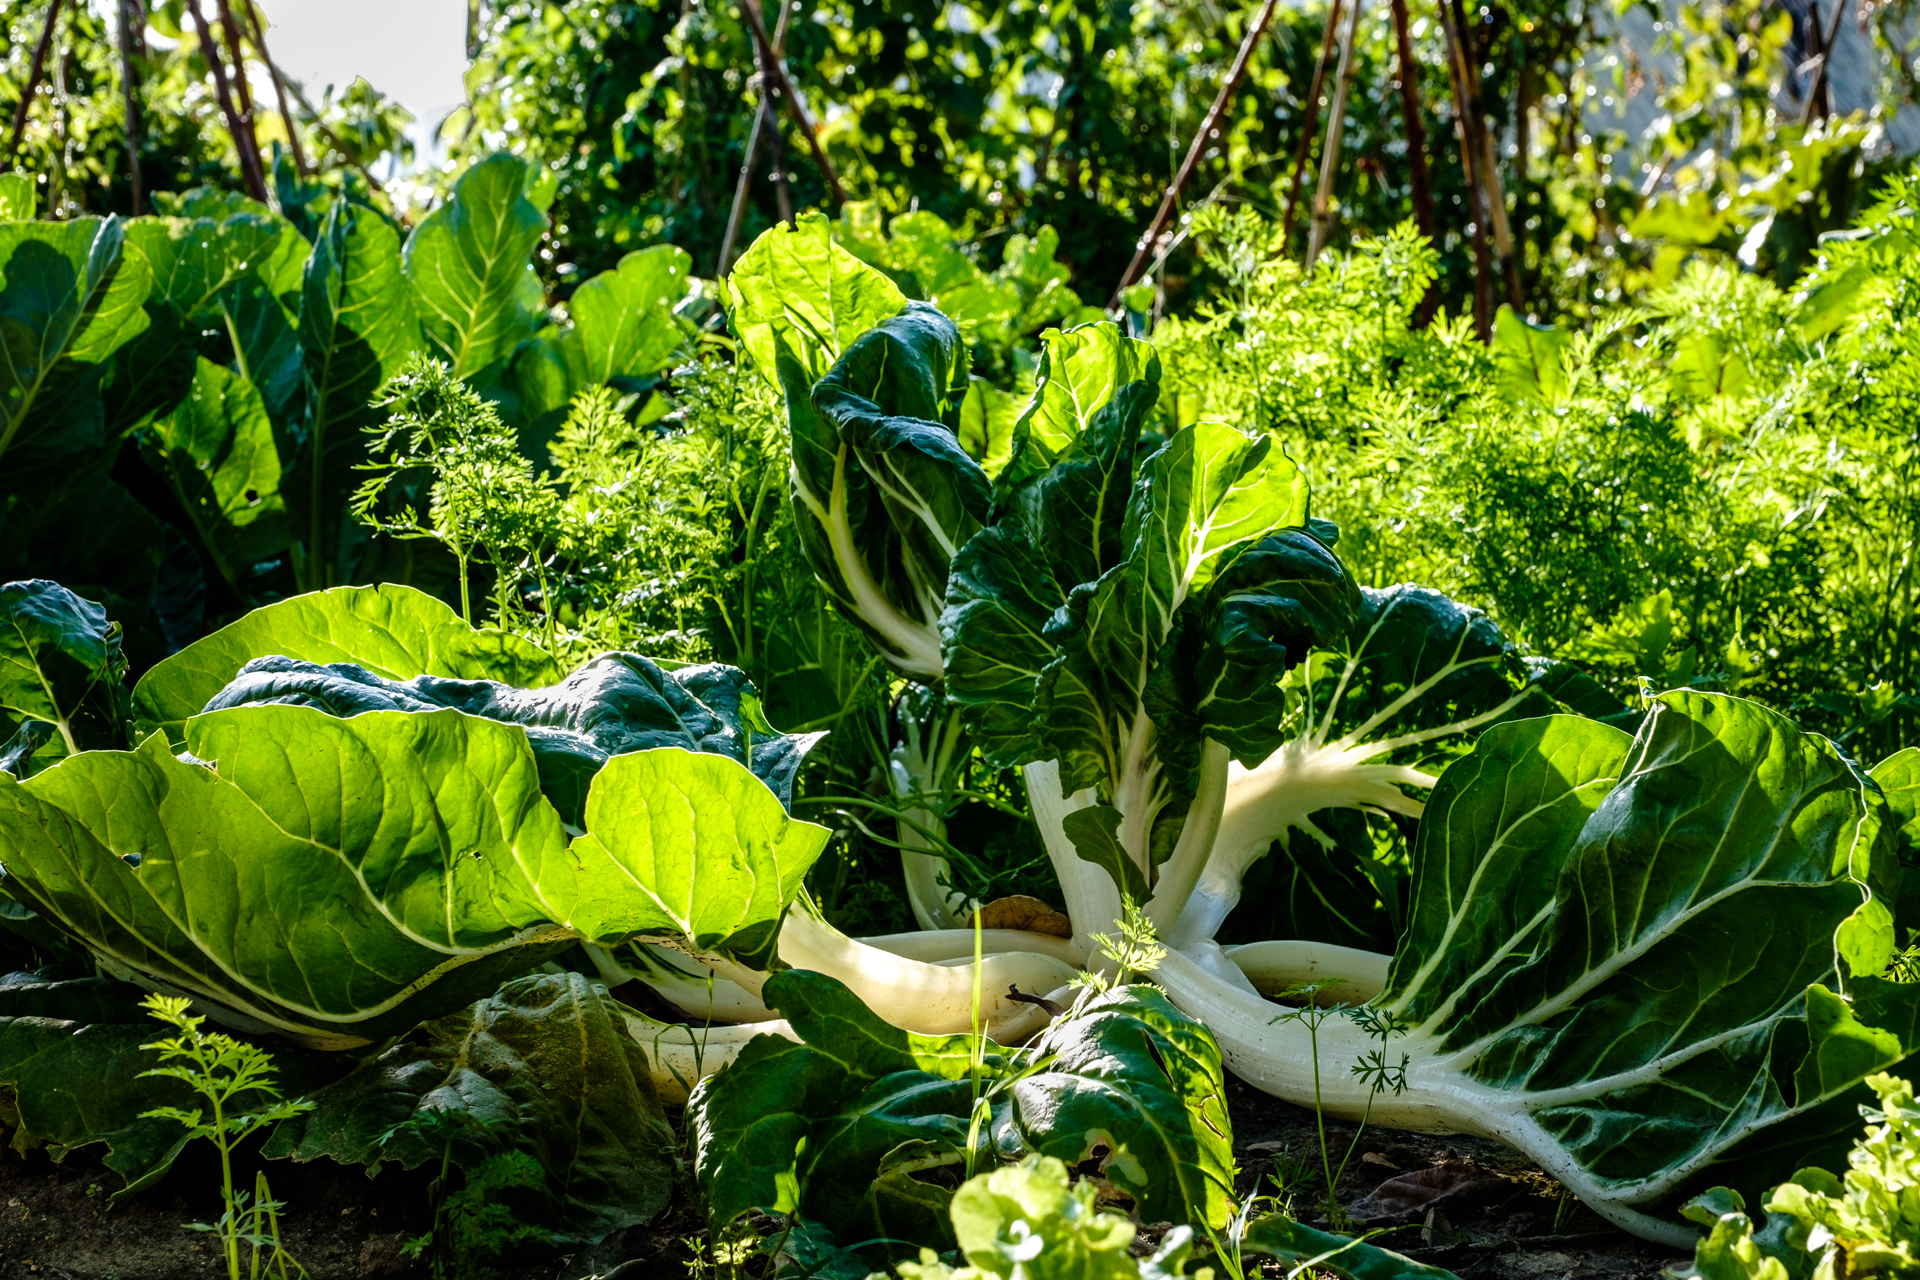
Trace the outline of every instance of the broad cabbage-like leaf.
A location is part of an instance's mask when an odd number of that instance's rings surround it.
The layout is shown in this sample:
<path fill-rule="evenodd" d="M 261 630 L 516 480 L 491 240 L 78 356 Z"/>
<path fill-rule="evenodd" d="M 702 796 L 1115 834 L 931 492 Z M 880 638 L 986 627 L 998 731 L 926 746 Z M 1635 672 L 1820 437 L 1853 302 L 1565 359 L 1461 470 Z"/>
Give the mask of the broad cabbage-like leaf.
<path fill-rule="evenodd" d="M 767 961 L 782 913 L 829 833 L 789 817 L 777 798 L 739 764 L 718 755 L 663 748 L 616 757 L 594 780 L 587 802 L 588 834 L 568 844 L 559 815 L 541 794 L 534 758 L 521 728 L 446 710 L 418 713 L 375 712 L 343 720 L 307 707 L 255 705 L 196 717 L 186 725 L 186 754 L 177 758 L 158 734 L 132 752 L 84 751 L 22 783 L 0 777 L 0 889 L 90 949 L 108 971 L 203 999 L 240 1026 L 278 1030 L 318 1048 L 353 1047 L 455 1010 L 578 941 L 610 946 L 641 937 L 756 965 Z"/>
<path fill-rule="evenodd" d="M 470 167 L 455 183 L 449 199 L 423 219 L 408 237 L 403 254 L 405 276 L 412 286 L 426 339 L 457 376 L 469 376 L 507 358 L 522 339 L 532 334 L 544 317 L 544 295 L 531 264 L 531 253 L 548 225 L 545 215 L 527 197 L 529 162 L 501 151 Z"/>
<path fill-rule="evenodd" d="M 737 262 L 723 285 L 729 304 L 731 325 L 762 375 L 775 388 L 786 392 L 790 404 L 807 399 L 812 387 L 859 336 L 904 309 L 907 299 L 888 278 L 833 242 L 830 224 L 817 211 L 802 214 L 792 228 L 780 223 L 761 235 Z"/>
<path fill-rule="evenodd" d="M 360 479 L 353 467 L 366 460 L 365 427 L 378 420 L 370 405 L 377 388 L 423 348 L 413 289 L 402 271 L 399 236 L 379 213 L 339 198 L 330 206 L 303 273 L 297 334 L 304 385 L 303 413 L 283 490 L 297 534 L 304 540 L 308 582 L 339 581 L 346 574 L 336 542 L 349 495 Z"/>
<path fill-rule="evenodd" d="M 65 222 L 0 222 L 0 402 L 0 493 L 30 493 L 63 471 L 87 462 L 119 439 L 109 437 L 99 385 L 108 360 L 150 324 L 144 304 L 153 281 L 144 259 L 123 253 L 126 224 L 117 219 L 77 218 Z"/>
<path fill-rule="evenodd" d="M 403 682 L 377 676 L 352 663 L 317 664 L 276 656 L 252 660 L 206 706 L 207 712 L 260 703 L 311 706 L 343 718 L 377 710 L 423 712 L 449 706 L 471 715 L 524 727 L 531 744 L 544 793 L 570 827 L 582 827 L 591 781 L 613 756 L 665 746 L 720 754 L 748 766 L 788 807 L 804 755 L 824 734 L 782 735 L 759 718 L 756 693 L 743 672 L 717 663 L 689 666 L 669 672 L 635 653 L 610 653 L 594 658 L 553 686 L 524 690 L 497 681 L 421 675 Z"/>
<path fill-rule="evenodd" d="M 26 754 L 37 754 L 41 765 L 83 749 L 122 747 L 127 743 L 129 719 L 122 680 L 127 668 L 118 624 L 109 622 L 102 607 L 51 581 L 31 580 L 0 585 L 0 715 L 21 722 L 43 722 L 52 732 L 27 735 L 39 740 Z M 22 756 L 4 770 L 19 775 L 28 763 Z"/>
<path fill-rule="evenodd" d="M 143 437 L 143 453 L 169 484 L 222 576 L 234 587 L 249 566 L 282 552 L 289 543 L 291 525 L 279 486 L 283 467 L 271 419 L 257 387 L 244 376 L 200 357 L 188 396 L 173 412 L 159 419 Z"/>
<path fill-rule="evenodd" d="M 400 682 L 427 675 L 463 680 L 493 680 L 523 688 L 556 683 L 564 674 L 542 650 L 508 633 L 474 630 L 443 602 L 414 588 L 394 583 L 368 587 L 342 587 L 306 594 L 259 608 L 153 666 L 134 687 L 133 704 L 139 734 L 162 731 L 176 748 L 184 745 L 184 723 L 230 684 L 248 662 L 267 655 L 319 664 L 352 663 L 373 675 Z"/>
<path fill-rule="evenodd" d="M 465 1135 L 454 1143 L 454 1160 L 470 1170 L 480 1160 L 511 1149 L 532 1156 L 542 1174 L 538 1186 L 497 1192 L 519 1221 L 540 1225 L 565 1245 L 591 1245 L 609 1233 L 655 1218 L 672 1196 L 674 1139 L 653 1086 L 647 1059 L 604 990 L 575 973 L 521 977 L 463 1011 L 426 1023 L 356 1071 L 310 1095 L 314 1110 L 281 1123 L 268 1141 L 265 1156 L 373 1165 L 390 1159 L 410 1169 L 446 1158 L 445 1144 L 409 1121 L 435 1121 L 449 1113 L 470 1119 Z"/>

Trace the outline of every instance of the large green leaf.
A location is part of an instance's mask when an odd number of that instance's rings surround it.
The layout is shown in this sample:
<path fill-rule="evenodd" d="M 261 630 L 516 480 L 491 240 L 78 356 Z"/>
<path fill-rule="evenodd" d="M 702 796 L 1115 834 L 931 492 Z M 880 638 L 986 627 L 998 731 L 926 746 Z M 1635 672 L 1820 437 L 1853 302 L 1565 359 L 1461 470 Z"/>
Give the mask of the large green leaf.
<path fill-rule="evenodd" d="M 285 550 L 291 527 L 279 488 L 283 468 L 271 420 L 256 386 L 245 378 L 203 358 L 198 360 L 191 392 L 183 404 L 155 424 L 143 442 L 144 452 L 170 485 L 223 578 L 235 586 L 248 566 Z"/>
<path fill-rule="evenodd" d="M 907 299 L 891 281 L 833 242 L 828 220 L 816 212 L 803 213 L 792 228 L 780 223 L 761 235 L 734 266 L 724 284 L 730 307 L 730 323 L 764 378 L 787 394 L 790 407 L 796 399 L 804 400 L 813 385 L 860 335 L 904 309 Z"/>
<path fill-rule="evenodd" d="M 472 628 L 444 603 L 415 589 L 393 583 L 370 587 L 342 587 L 300 596 L 257 609 L 155 665 L 134 688 L 133 707 L 140 735 L 162 730 L 176 747 L 183 745 L 185 720 L 201 712 L 252 660 L 270 655 L 319 664 L 351 663 L 374 675 L 400 681 L 428 675 L 464 680 L 491 680 L 522 687 L 554 683 L 563 674 L 545 653 L 515 636 Z"/>
<path fill-rule="evenodd" d="M 1234 1209 L 1232 1137 L 1220 1051 L 1207 1029 L 1175 1008 L 1162 992 L 1148 986 L 1129 986 L 1096 996 L 1077 1017 L 1055 1021 L 1033 1047 L 1042 1068 L 1012 1085 L 1012 1122 L 1027 1148 L 1078 1168 L 1095 1167 L 1115 1189 L 1131 1197 L 1139 1218 L 1224 1228 Z"/>
<path fill-rule="evenodd" d="M 831 1228 L 842 1239 L 949 1240 L 945 1208 L 949 1193 L 938 1184 L 916 1181 L 886 1160 L 903 1147 L 924 1171 L 958 1164 L 965 1141 L 971 1092 L 964 1075 L 967 1056 L 953 1051 L 954 1037 L 921 1037 L 890 1027 L 833 978 L 806 970 L 786 970 L 767 980 L 762 999 L 786 1017 L 803 1044 L 772 1036 L 755 1037 L 728 1069 L 701 1082 L 688 1104 L 688 1128 L 694 1147 L 694 1171 L 715 1222 L 725 1222 L 750 1209 L 800 1213 Z"/>
<path fill-rule="evenodd" d="M 588 934 L 617 934 L 613 941 L 636 939 L 675 942 L 702 951 L 735 956 L 755 967 L 770 967 L 782 913 L 800 889 L 807 871 L 823 850 L 829 834 L 824 828 L 790 818 L 777 796 L 740 764 L 717 754 L 667 747 L 614 756 L 595 777 L 586 802 L 586 832 L 574 844 L 582 864 L 618 868 L 631 885 L 598 915 L 586 900 L 575 907 Z"/>
<path fill-rule="evenodd" d="M 1145 462 L 1128 504 L 1123 533 L 1126 559 L 1092 583 L 1079 585 L 1069 595 L 1063 616 L 1048 626 L 1061 652 L 1041 677 L 1037 710 L 1045 753 L 1060 759 L 1063 790 L 1094 786 L 1108 795 L 1125 786 L 1145 753 L 1134 740 L 1144 729 L 1149 684 L 1173 632 L 1176 615 L 1189 599 L 1202 595 L 1234 554 L 1281 528 L 1305 524 L 1307 484 L 1299 466 L 1273 448 L 1270 437 L 1250 437 L 1230 427 L 1201 423 L 1182 431 Z"/>
<path fill-rule="evenodd" d="M 377 388 L 422 348 L 413 290 L 402 272 L 398 235 L 378 213 L 339 199 L 331 206 L 304 271 L 298 332 L 305 386 L 305 406 L 298 451 L 283 489 L 309 564 L 304 580 L 322 585 L 343 575 L 335 544 L 349 495 L 360 479 L 353 468 L 367 457 L 363 429 L 377 419 L 370 403 Z"/>
<path fill-rule="evenodd" d="M 310 1096 L 315 1109 L 278 1125 L 263 1154 L 305 1161 L 326 1157 L 347 1164 L 375 1165 L 388 1158 L 410 1168 L 442 1161 L 446 1151 L 407 1123 L 449 1112 L 472 1117 L 474 1137 L 456 1144 L 455 1161 L 466 1166 L 504 1150 L 523 1151 L 535 1159 L 543 1177 L 538 1187 L 502 1192 L 517 1221 L 534 1223 L 555 1234 L 559 1244 L 590 1245 L 611 1232 L 649 1221 L 668 1204 L 673 1183 L 673 1137 L 654 1089 L 647 1059 L 604 991 L 576 973 L 531 975 L 514 981 L 467 1009 L 424 1024 L 355 1072 Z"/>
<path fill-rule="evenodd" d="M 48 580 L 30 580 L 0 585 L 0 712 L 17 720 L 46 722 L 53 730 L 36 752 L 40 764 L 77 751 L 126 745 L 128 718 L 122 680 L 127 668 L 118 624 L 109 622 L 103 608 Z"/>
<path fill-rule="evenodd" d="M 531 265 L 531 253 L 548 225 L 546 217 L 526 196 L 528 162 L 504 152 L 489 156 L 459 177 L 447 202 L 423 219 L 407 240 L 404 256 L 406 277 L 412 284 L 426 338 L 457 375 L 468 376 L 504 359 L 543 321 L 544 297 Z"/>
<path fill-rule="evenodd" d="M 123 254 L 125 224 L 117 219 L 79 218 L 64 222 L 0 222 L 0 485 L 0 492 L 29 492 L 54 472 L 74 465 L 118 442 L 108 438 L 99 384 L 104 362 L 149 325 L 144 306 L 152 280 L 143 260 Z"/>
<path fill-rule="evenodd" d="M 610 946 L 641 936 L 755 959 L 770 946 L 781 912 L 829 833 L 789 818 L 777 798 L 733 760 L 669 748 L 620 757 L 594 781 L 587 816 L 618 827 L 568 844 L 558 815 L 541 795 L 534 759 L 522 729 L 448 710 L 336 718 L 310 708 L 255 705 L 193 718 L 181 758 L 156 734 L 134 752 L 82 752 L 20 784 L 0 777 L 0 858 L 8 894 L 87 946 L 107 968 L 195 995 L 261 1027 L 278 1029 L 321 1048 L 365 1043 L 458 1008 L 577 941 Z"/>
<path fill-rule="evenodd" d="M 1160 377 L 1159 359 L 1150 343 L 1125 336 L 1115 324 L 1100 322 L 1042 334 L 1043 350 L 1034 395 L 1015 422 L 1012 459 L 998 481 L 1001 490 L 1014 491 L 1052 468 L 1070 446 L 1094 428 L 1094 419 L 1131 384 L 1144 383 L 1157 388 Z M 1124 509 L 1125 495 L 1121 494 L 1118 507 Z"/>
<path fill-rule="evenodd" d="M 141 218 L 128 223 L 126 253 L 144 258 L 153 279 L 152 295 L 169 301 L 191 320 L 224 319 L 221 295 L 243 279 L 260 279 L 275 298 L 296 300 L 309 248 L 292 225 L 274 214 L 248 211 L 234 213 L 222 218 Z"/>
<path fill-rule="evenodd" d="M 1485 613 L 1429 589 L 1402 584 L 1383 590 L 1360 588 L 1347 634 L 1319 633 L 1315 652 L 1278 686 L 1254 686 L 1237 726 L 1236 753 L 1246 763 L 1268 762 L 1236 777 L 1229 786 L 1229 840 L 1246 844 L 1239 857 L 1272 861 L 1248 873 L 1261 889 L 1244 895 L 1219 929 L 1222 942 L 1300 938 L 1392 951 L 1397 939 L 1408 869 L 1384 825 L 1391 811 L 1412 835 L 1424 787 L 1490 723 L 1556 711 L 1571 697 L 1596 711 L 1617 711 L 1620 704 L 1599 690 L 1570 669 L 1530 670 Z M 1286 772 L 1290 760 L 1319 760 L 1314 783 L 1294 781 Z M 1324 807 L 1302 808 L 1299 797 L 1317 794 Z M 1382 815 L 1363 822 L 1363 809 Z"/>
<path fill-rule="evenodd" d="M 1749 701 L 1678 691 L 1660 696 L 1630 748 L 1613 728 L 1564 715 L 1495 728 L 1441 778 L 1417 843 L 1413 921 L 1377 1007 L 1407 1029 L 1408 1089 L 1457 1089 L 1514 1126 L 1527 1151 L 1588 1198 L 1669 1217 L 1691 1196 L 1719 1182 L 1760 1193 L 1801 1166 L 1843 1157 L 1869 1072 L 1893 1065 L 1920 1043 L 1920 990 L 1875 979 L 1892 951 L 1891 928 L 1881 927 L 1894 870 L 1863 778 L 1824 740 Z"/>
<path fill-rule="evenodd" d="M 692 260 L 682 248 L 660 245 L 625 255 L 614 270 L 596 276 L 581 285 L 567 302 L 572 321 L 571 340 L 579 347 L 587 382 L 598 385 L 619 378 L 641 378 L 658 372 L 685 340 L 672 314 L 672 307 L 687 293 Z"/>
<path fill-rule="evenodd" d="M 546 688 L 522 689 L 496 681 L 421 675 L 404 682 L 386 679 L 350 663 L 318 664 L 277 656 L 255 659 L 205 705 L 208 711 L 261 703 L 313 706 L 340 717 L 378 710 L 418 712 L 447 707 L 526 728 L 545 794 L 569 825 L 582 826 L 590 783 L 612 756 L 664 746 L 717 753 L 747 766 L 790 807 L 796 778 L 807 752 L 824 734 L 782 735 L 757 719 L 755 691 L 741 670 L 717 664 L 694 665 L 667 672 L 639 654 L 609 653 L 591 660 L 557 684 Z"/>

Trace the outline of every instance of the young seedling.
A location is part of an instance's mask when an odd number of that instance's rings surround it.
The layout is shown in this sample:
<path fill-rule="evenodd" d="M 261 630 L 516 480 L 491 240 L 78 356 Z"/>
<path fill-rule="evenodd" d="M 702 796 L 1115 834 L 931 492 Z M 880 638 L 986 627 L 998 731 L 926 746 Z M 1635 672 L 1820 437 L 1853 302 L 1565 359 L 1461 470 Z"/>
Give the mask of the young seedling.
<path fill-rule="evenodd" d="M 276 1069 L 269 1052 L 221 1033 L 202 1033 L 203 1017 L 188 1015 L 189 999 L 152 994 L 141 1003 L 154 1018 L 177 1029 L 178 1035 L 141 1046 L 160 1053 L 163 1065 L 141 1074 L 179 1079 L 206 1100 L 208 1109 L 157 1108 L 143 1113 L 143 1118 L 172 1119 L 186 1126 L 190 1137 L 210 1139 L 220 1153 L 224 1212 L 216 1224 L 190 1223 L 190 1229 L 211 1232 L 220 1238 L 229 1280 L 241 1280 L 240 1245 L 249 1246 L 248 1280 L 287 1280 L 292 1273 L 304 1277 L 307 1271 L 287 1253 L 280 1239 L 278 1216 L 284 1204 L 272 1199 L 264 1171 L 257 1174 L 253 1192 L 235 1191 L 232 1169 L 232 1152 L 253 1133 L 313 1108 L 311 1101 L 284 1099 L 270 1079 Z M 248 1094 L 272 1104 L 254 1112 L 236 1111 L 235 1104 Z"/>

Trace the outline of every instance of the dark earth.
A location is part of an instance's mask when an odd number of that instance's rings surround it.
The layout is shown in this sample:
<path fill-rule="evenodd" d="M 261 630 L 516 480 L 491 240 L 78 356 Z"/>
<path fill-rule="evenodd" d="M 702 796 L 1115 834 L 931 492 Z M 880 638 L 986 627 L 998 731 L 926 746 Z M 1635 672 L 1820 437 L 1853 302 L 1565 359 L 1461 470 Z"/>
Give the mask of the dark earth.
<path fill-rule="evenodd" d="M 1406 1221 L 1371 1241 L 1471 1280 L 1533 1280 L 1550 1277 L 1652 1280 L 1684 1257 L 1614 1230 L 1524 1158 L 1489 1141 L 1370 1129 L 1347 1164 L 1338 1199 L 1347 1212 L 1371 1228 Z M 160 1185 L 111 1207 L 108 1199 L 121 1180 L 98 1161 L 97 1149 L 74 1151 L 57 1163 L 44 1151 L 0 1151 L 0 1277 L 71 1277 L 81 1280 L 195 1280 L 225 1275 L 216 1242 L 185 1225 L 218 1216 L 220 1169 L 210 1146 L 189 1149 Z M 433 1171 L 386 1166 L 372 1179 L 360 1167 L 256 1160 L 236 1169 L 236 1181 L 251 1186 L 255 1168 L 265 1167 L 275 1196 L 285 1204 L 282 1242 L 314 1280 L 430 1276 L 426 1265 L 401 1254 L 402 1243 L 431 1229 L 428 1193 Z M 512 1264 L 497 1259 L 492 1274 L 503 1280 L 640 1280 L 650 1277 L 731 1280 L 734 1268 L 714 1265 L 699 1207 L 684 1182 L 669 1209 L 652 1224 L 618 1233 L 591 1250 Z M 1274 1193 L 1273 1174 L 1292 1181 L 1292 1212 L 1307 1221 L 1319 1219 L 1324 1181 L 1313 1114 L 1230 1080 L 1230 1100 L 1244 1192 Z M 1354 1126 L 1329 1122 L 1329 1146 L 1336 1167 L 1352 1138 Z M 458 1280 L 483 1280 L 478 1259 Z M 1287 1269 L 1269 1263 L 1261 1275 L 1283 1276 Z"/>

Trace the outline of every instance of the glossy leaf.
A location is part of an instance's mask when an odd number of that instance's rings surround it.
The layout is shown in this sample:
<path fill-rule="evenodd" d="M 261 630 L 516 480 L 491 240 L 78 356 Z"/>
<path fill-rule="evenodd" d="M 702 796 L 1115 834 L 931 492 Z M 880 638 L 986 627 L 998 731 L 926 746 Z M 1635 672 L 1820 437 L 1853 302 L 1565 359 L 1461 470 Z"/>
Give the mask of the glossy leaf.
<path fill-rule="evenodd" d="M 1224 1227 L 1234 1208 L 1232 1138 L 1220 1050 L 1205 1027 L 1182 1013 L 1157 989 L 1132 985 L 1093 998 L 1078 1017 L 1053 1023 L 1034 1046 L 1042 1068 L 1012 1085 L 1012 1122 L 1028 1149 L 1080 1168 L 1090 1161 L 1115 1189 L 1131 1197 L 1140 1219 Z"/>
<path fill-rule="evenodd" d="M 150 460 L 166 478 L 222 575 L 234 585 L 249 566 L 285 550 L 291 529 L 279 487 L 283 469 L 270 416 L 253 382 L 203 358 L 198 360 L 191 391 L 184 403 L 154 425 L 144 446 Z"/>
<path fill-rule="evenodd" d="M 127 668 L 118 624 L 108 621 L 104 608 L 44 579 L 0 584 L 0 711 L 18 720 L 45 722 L 54 730 L 36 750 L 39 766 L 72 752 L 126 746 L 128 721 L 123 678 Z"/>
<path fill-rule="evenodd" d="M 311 565 L 305 580 L 322 584 L 343 574 L 335 544 L 348 497 L 360 478 L 353 468 L 367 457 L 363 429 L 377 419 L 370 403 L 377 388 L 423 347 L 413 290 L 402 271 L 398 235 L 378 213 L 339 199 L 330 208 L 305 269 L 298 332 L 305 383 L 305 410 L 299 448 L 283 491 Z"/>
<path fill-rule="evenodd" d="M 125 224 L 116 219 L 78 218 L 65 222 L 0 222 L 0 465 L 0 489 L 9 492 L 29 491 L 55 469 L 72 466 L 116 442 L 109 439 L 98 387 L 104 361 L 148 327 L 144 304 L 152 282 L 144 260 L 123 254 Z"/>

